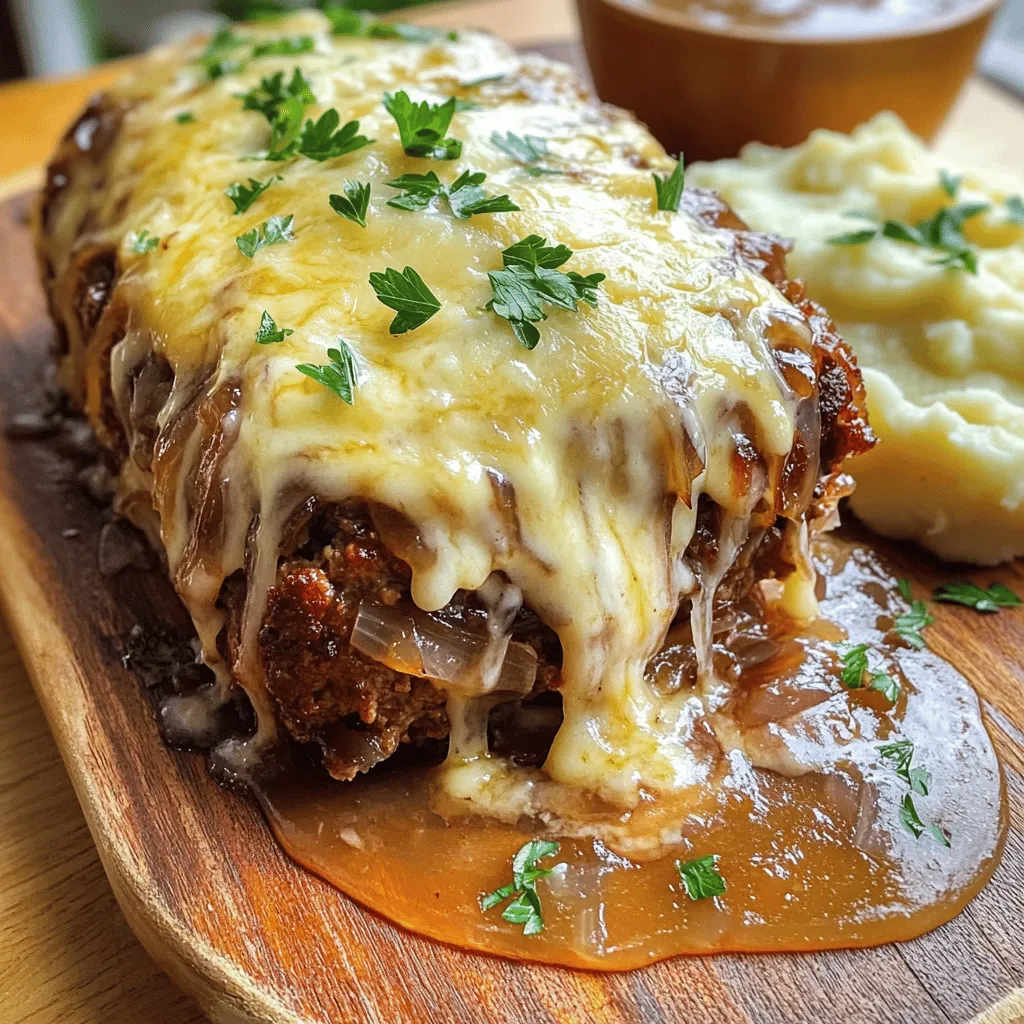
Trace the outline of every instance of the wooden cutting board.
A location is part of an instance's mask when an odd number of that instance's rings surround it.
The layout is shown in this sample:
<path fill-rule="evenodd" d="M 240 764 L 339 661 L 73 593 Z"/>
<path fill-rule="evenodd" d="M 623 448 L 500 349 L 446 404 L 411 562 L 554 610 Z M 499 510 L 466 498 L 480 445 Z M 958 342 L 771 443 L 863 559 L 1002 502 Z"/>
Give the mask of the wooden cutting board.
<path fill-rule="evenodd" d="M 155 958 L 218 1024 L 318 1022 L 509 1022 L 809 1022 L 963 1022 L 1006 998 L 1024 977 L 1024 609 L 992 616 L 937 605 L 929 642 L 972 680 L 983 697 L 1009 789 L 1011 828 L 1004 859 L 990 886 L 954 921 L 917 941 L 871 950 L 785 955 L 677 959 L 627 974 L 605 975 L 499 960 L 438 944 L 396 928 L 285 858 L 250 799 L 219 788 L 208 777 L 201 757 L 167 749 L 158 736 L 150 703 L 121 659 L 131 627 L 187 629 L 186 615 L 159 571 L 132 568 L 108 578 L 97 571 L 97 537 L 107 514 L 75 483 L 50 441 L 7 439 L 0 452 L 0 595 L 117 897 L 132 927 Z M 0 401 L 8 416 L 36 406 L 46 374 L 51 333 L 36 275 L 26 223 L 27 201 L 20 197 L 0 206 Z M 927 587 L 952 577 L 919 553 L 885 547 L 903 572 Z M 986 585 L 997 578 L 1024 594 L 1024 568 L 1019 564 L 973 577 Z"/>

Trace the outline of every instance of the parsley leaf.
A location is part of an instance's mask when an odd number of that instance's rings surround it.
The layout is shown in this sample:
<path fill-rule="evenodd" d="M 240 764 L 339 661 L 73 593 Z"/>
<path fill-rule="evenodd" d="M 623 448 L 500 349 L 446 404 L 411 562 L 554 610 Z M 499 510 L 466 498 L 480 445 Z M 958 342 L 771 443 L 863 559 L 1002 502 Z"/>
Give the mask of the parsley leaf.
<path fill-rule="evenodd" d="M 187 110 L 178 113 L 174 119 L 178 124 L 187 124 L 194 123 L 196 120 L 194 112 Z"/>
<path fill-rule="evenodd" d="M 862 687 L 864 674 L 868 671 L 868 660 L 867 656 L 868 644 L 863 643 L 850 646 L 841 652 L 843 667 L 840 678 L 843 685 L 848 689 L 856 689 Z"/>
<path fill-rule="evenodd" d="M 653 175 L 657 199 L 657 209 L 661 211 L 677 212 L 684 188 L 685 177 L 682 157 L 681 156 L 670 176 L 662 177 L 656 174 Z"/>
<path fill-rule="evenodd" d="M 927 769 L 919 767 L 910 769 L 906 780 L 909 784 L 913 792 L 927 796 L 929 792 L 929 788 L 931 784 L 931 774 Z"/>
<path fill-rule="evenodd" d="M 307 120 L 298 141 L 297 150 L 299 154 L 318 161 L 322 161 L 345 155 L 376 141 L 359 135 L 359 121 L 349 121 L 339 129 L 340 115 L 333 107 L 323 113 L 317 121 Z"/>
<path fill-rule="evenodd" d="M 914 745 L 911 740 L 903 739 L 880 745 L 878 750 L 881 757 L 895 773 L 909 783 L 909 774 L 910 766 L 913 756 Z"/>
<path fill-rule="evenodd" d="M 389 200 L 388 205 L 400 209 L 414 211 L 425 209 L 436 196 L 446 200 L 454 216 L 458 219 L 467 219 L 475 214 L 514 212 L 520 209 L 506 194 L 489 196 L 481 186 L 486 177 L 485 173 L 465 171 L 449 186 L 442 184 L 434 172 L 423 174 L 407 174 L 386 183 L 390 186 L 402 190 L 405 194 Z"/>
<path fill-rule="evenodd" d="M 312 52 L 315 47 L 315 41 L 313 37 L 306 35 L 300 36 L 286 37 L 257 44 L 253 48 L 252 53 L 253 57 L 276 56 L 284 56 Z"/>
<path fill-rule="evenodd" d="M 272 75 L 262 77 L 259 84 L 248 92 L 238 95 L 244 109 L 261 113 L 272 123 L 282 105 L 290 98 L 296 98 L 306 105 L 315 103 L 316 99 L 308 83 L 300 69 L 296 67 L 289 82 L 285 84 L 283 70 Z"/>
<path fill-rule="evenodd" d="M 941 169 L 939 173 L 939 178 L 941 187 L 946 194 L 951 198 L 955 198 L 963 179 L 963 175 L 955 175 L 945 169 Z"/>
<path fill-rule="evenodd" d="M 349 180 L 344 183 L 344 195 L 329 194 L 329 203 L 336 213 L 366 228 L 366 218 L 371 190 L 371 183 Z"/>
<path fill-rule="evenodd" d="M 502 135 L 496 131 L 490 135 L 490 141 L 494 147 L 515 162 L 523 165 L 531 176 L 540 176 L 546 174 L 561 174 L 561 171 L 541 164 L 542 160 L 549 154 L 546 140 L 540 137 L 527 135 L 521 137 L 511 132 Z"/>
<path fill-rule="evenodd" d="M 897 582 L 897 588 L 900 594 L 907 602 L 911 602 L 912 598 L 912 587 L 910 581 L 905 578 L 900 578 Z"/>
<path fill-rule="evenodd" d="M 911 794 L 906 793 L 900 807 L 899 816 L 902 824 L 915 838 L 919 838 L 925 832 L 925 827 L 918 813 Z"/>
<path fill-rule="evenodd" d="M 870 679 L 869 684 L 870 688 L 882 693 L 885 698 L 891 703 L 895 704 L 898 700 L 901 690 L 899 682 L 895 679 L 884 672 L 880 671 L 873 671 L 870 675 Z"/>
<path fill-rule="evenodd" d="M 397 313 L 389 328 L 391 335 L 402 334 L 419 327 L 432 317 L 441 307 L 441 303 L 433 294 L 418 273 L 408 265 L 401 273 L 389 267 L 383 272 L 372 272 L 368 278 L 380 301 Z"/>
<path fill-rule="evenodd" d="M 905 795 L 900 808 L 900 821 L 917 839 L 926 831 L 941 844 L 950 847 L 948 835 L 935 825 L 925 826 L 918 814 L 911 793 L 927 797 L 931 784 L 931 774 L 924 768 L 911 766 L 914 748 L 912 741 L 904 739 L 881 745 L 878 749 L 881 757 L 895 773 L 910 787 L 911 792 Z"/>
<path fill-rule="evenodd" d="M 451 137 L 445 137 L 456 111 L 457 101 L 453 96 L 442 104 L 432 104 L 427 101 L 414 103 L 405 91 L 385 93 L 383 101 L 385 107 L 397 123 L 403 148 L 407 155 L 443 160 L 457 159 L 462 153 L 462 141 Z"/>
<path fill-rule="evenodd" d="M 261 321 L 255 339 L 257 343 L 263 345 L 279 343 L 295 332 L 291 329 L 279 328 L 269 312 L 265 309 L 262 314 Z"/>
<path fill-rule="evenodd" d="M 1008 218 L 1012 224 L 1024 225 L 1024 200 L 1021 196 L 1015 195 L 1008 198 L 1005 203 Z"/>
<path fill-rule="evenodd" d="M 986 589 L 969 582 L 957 582 L 937 587 L 934 596 L 934 601 L 954 603 L 970 607 L 980 612 L 993 613 L 1000 609 L 1020 606 L 1023 602 L 1013 591 L 999 583 L 994 583 Z"/>
<path fill-rule="evenodd" d="M 284 242 L 294 241 L 293 227 L 294 215 L 271 217 L 257 228 L 251 230 L 236 238 L 236 243 L 239 250 L 247 258 L 252 259 L 258 251 L 268 246 Z"/>
<path fill-rule="evenodd" d="M 216 0 L 213 6 L 214 10 L 228 17 L 233 21 L 267 21 L 279 19 L 289 12 L 290 8 L 286 5 L 275 0 Z"/>
<path fill-rule="evenodd" d="M 296 369 L 333 392 L 349 404 L 353 405 L 355 388 L 358 384 L 358 368 L 352 348 L 343 339 L 338 338 L 338 348 L 328 348 L 327 353 L 330 362 L 322 365 L 312 364 L 297 364 Z"/>
<path fill-rule="evenodd" d="M 158 245 L 160 241 L 160 237 L 154 236 L 148 229 L 144 229 L 140 232 L 130 234 L 128 243 L 130 251 L 137 254 L 146 254 L 153 251 Z"/>
<path fill-rule="evenodd" d="M 282 180 L 280 175 L 272 176 L 264 182 L 250 177 L 247 184 L 241 183 L 234 183 L 225 190 L 225 194 L 234 204 L 234 214 L 237 215 L 247 211 L 254 201 L 276 182 Z"/>
<path fill-rule="evenodd" d="M 386 39 L 396 39 L 408 42 L 433 42 L 443 38 L 455 42 L 458 37 L 457 32 L 433 29 L 401 23 L 384 21 L 370 14 L 357 11 L 349 7 L 336 4 L 327 4 L 321 7 L 323 14 L 331 21 L 333 35 Z"/>
<path fill-rule="evenodd" d="M 678 860 L 675 863 L 687 894 L 691 900 L 695 901 L 706 898 L 720 896 L 726 891 L 726 882 L 717 869 L 718 855 L 708 855 L 685 862 Z"/>
<path fill-rule="evenodd" d="M 524 935 L 538 934 L 544 928 L 540 899 L 536 889 L 536 880 L 550 875 L 554 868 L 537 868 L 537 863 L 540 859 L 558 854 L 559 844 L 550 841 L 534 839 L 523 845 L 512 859 L 513 881 L 480 898 L 481 910 L 488 911 L 511 897 L 516 896 L 512 903 L 508 904 L 502 914 L 504 920 L 524 926 Z"/>
<path fill-rule="evenodd" d="M 504 270 L 488 272 L 493 294 L 486 307 L 509 321 L 518 340 L 529 349 L 535 348 L 541 337 L 535 323 L 546 319 L 545 303 L 576 312 L 579 300 L 596 305 L 598 285 L 605 279 L 605 274 L 597 273 L 584 277 L 575 272 L 563 273 L 557 269 L 573 255 L 566 245 L 547 247 L 545 238 L 531 234 L 503 251 Z"/>
<path fill-rule="evenodd" d="M 826 240 L 828 244 L 839 245 L 857 245 L 869 242 L 877 236 L 879 232 L 877 228 L 870 228 L 832 236 Z"/>
<path fill-rule="evenodd" d="M 248 42 L 244 37 L 235 35 L 229 27 L 223 27 L 215 33 L 198 59 L 210 78 L 214 79 L 241 69 L 244 62 L 231 56 L 239 49 Z"/>
<path fill-rule="evenodd" d="M 934 622 L 934 618 L 928 611 L 924 601 L 919 599 L 911 602 L 909 610 L 894 619 L 893 629 L 907 644 L 916 649 L 921 650 L 925 648 L 925 642 L 920 630 Z M 905 599 L 909 600 L 908 595 L 904 594 Z M 903 584 L 908 581 L 899 581 Z M 909 594 L 909 583 L 907 590 Z M 901 585 L 901 594 L 903 589 Z"/>

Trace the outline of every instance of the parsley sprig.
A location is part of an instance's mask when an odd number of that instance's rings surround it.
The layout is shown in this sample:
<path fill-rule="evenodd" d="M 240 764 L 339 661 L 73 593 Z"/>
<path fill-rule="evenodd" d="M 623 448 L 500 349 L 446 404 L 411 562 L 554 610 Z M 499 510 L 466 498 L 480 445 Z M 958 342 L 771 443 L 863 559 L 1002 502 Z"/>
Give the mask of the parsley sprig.
<path fill-rule="evenodd" d="M 154 235 L 147 229 L 143 229 L 139 232 L 130 234 L 128 241 L 128 245 L 131 252 L 142 255 L 152 252 L 159 244 L 160 238 Z"/>
<path fill-rule="evenodd" d="M 294 221 L 294 215 L 274 216 L 263 222 L 258 228 L 254 228 L 240 236 L 236 238 L 237 247 L 244 257 L 251 259 L 262 249 L 270 245 L 294 241 L 293 225 Z"/>
<path fill-rule="evenodd" d="M 490 137 L 491 144 L 506 156 L 524 167 L 529 175 L 536 177 L 543 175 L 557 175 L 563 172 L 542 163 L 548 155 L 548 145 L 545 139 L 537 136 L 527 135 L 522 136 L 509 132 L 503 135 L 495 130 Z"/>
<path fill-rule="evenodd" d="M 216 32 L 198 58 L 198 62 L 206 71 L 210 79 L 215 79 L 227 74 L 240 70 L 245 62 L 239 57 L 235 56 L 238 50 L 247 45 L 247 39 L 237 35 L 228 27 L 223 27 Z"/>
<path fill-rule="evenodd" d="M 263 310 L 261 321 L 255 339 L 257 344 L 265 345 L 283 342 L 285 338 L 295 333 L 292 329 L 284 328 L 279 328 L 269 311 Z"/>
<path fill-rule="evenodd" d="M 378 298 L 383 304 L 396 311 L 396 316 L 390 325 L 389 332 L 393 335 L 399 335 L 419 327 L 432 317 L 441 307 L 441 303 L 430 290 L 421 277 L 412 267 L 408 266 L 401 272 L 389 267 L 383 272 L 372 272 L 369 278 Z"/>
<path fill-rule="evenodd" d="M 514 896 L 514 900 L 506 906 L 501 915 L 504 920 L 523 926 L 523 934 L 529 936 L 541 932 L 544 927 L 541 903 L 535 884 L 541 878 L 549 876 L 555 868 L 538 868 L 537 863 L 540 859 L 556 855 L 559 849 L 559 843 L 535 839 L 523 845 L 512 859 L 513 881 L 480 898 L 480 908 L 485 912 Z"/>
<path fill-rule="evenodd" d="M 943 585 L 936 589 L 933 599 L 939 602 L 955 603 L 986 613 L 994 613 L 1003 608 L 1019 607 L 1023 602 L 1019 596 L 1003 584 L 994 583 L 986 589 L 972 583 L 964 581 Z"/>
<path fill-rule="evenodd" d="M 257 58 L 268 56 L 286 56 L 312 52 L 315 48 L 315 39 L 311 36 L 304 35 L 298 36 L 286 37 L 255 44 L 252 50 L 252 56 Z"/>
<path fill-rule="evenodd" d="M 359 134 L 359 121 L 353 120 L 340 127 L 340 116 L 335 108 L 330 108 L 322 114 L 317 121 L 307 120 L 299 137 L 296 148 L 298 154 L 317 161 L 324 161 L 342 156 L 371 144 L 375 141 Z"/>
<path fill-rule="evenodd" d="M 883 224 L 831 237 L 826 241 L 835 245 L 857 245 L 869 242 L 880 235 L 898 241 L 931 249 L 943 255 L 932 264 L 952 269 L 962 269 L 972 274 L 977 274 L 977 256 L 963 235 L 964 222 L 991 209 L 987 202 L 963 202 L 941 207 L 933 216 L 919 221 L 914 225 L 894 220 L 886 220 Z M 952 199 L 961 180 L 947 175 L 939 178 L 943 189 Z"/>
<path fill-rule="evenodd" d="M 723 895 L 727 887 L 724 879 L 717 869 L 718 854 L 712 854 L 684 862 L 678 859 L 675 864 L 687 894 L 692 901 Z"/>
<path fill-rule="evenodd" d="M 913 600 L 909 580 L 900 579 L 898 584 L 901 595 L 911 604 L 908 611 L 896 617 L 892 628 L 907 644 L 916 649 L 921 650 L 926 646 L 921 630 L 934 622 L 933 616 L 928 612 L 925 602 L 921 599 Z"/>
<path fill-rule="evenodd" d="M 574 253 L 565 245 L 547 246 L 547 240 L 537 235 L 530 235 L 502 251 L 504 270 L 488 272 L 493 295 L 486 307 L 509 321 L 516 336 L 525 347 L 532 350 L 539 343 L 540 333 L 535 324 L 546 319 L 545 303 L 576 312 L 580 300 L 594 306 L 597 301 L 597 288 L 606 276 L 596 272 L 585 277 L 575 272 L 564 273 L 558 270 Z"/>
<path fill-rule="evenodd" d="M 426 209 L 434 199 L 442 199 L 446 201 L 453 215 L 458 219 L 467 219 L 474 215 L 517 211 L 521 209 L 506 195 L 488 195 L 482 187 L 487 174 L 466 170 L 450 185 L 444 185 L 433 171 L 422 174 L 405 174 L 386 183 L 404 193 L 389 200 L 388 205 L 402 210 L 415 211 Z"/>
<path fill-rule="evenodd" d="M 901 824 L 917 839 L 927 832 L 935 841 L 948 848 L 951 844 L 948 835 L 936 824 L 925 825 L 920 816 L 914 801 L 912 793 L 927 797 L 931 784 L 931 776 L 927 769 L 920 767 L 912 767 L 914 745 L 912 741 L 905 739 L 879 745 L 878 750 L 880 756 L 890 769 L 909 786 L 911 791 L 905 794 L 900 805 L 899 814 Z"/>
<path fill-rule="evenodd" d="M 234 203 L 234 214 L 236 215 L 246 212 L 260 195 L 261 195 L 276 182 L 282 180 L 281 175 L 273 175 L 264 182 L 254 178 L 250 178 L 247 183 L 236 182 L 232 184 L 225 190 L 225 195 Z"/>
<path fill-rule="evenodd" d="M 365 228 L 371 190 L 371 183 L 352 180 L 347 180 L 343 187 L 344 195 L 330 194 L 328 198 L 332 209 L 341 216 L 350 220 Z"/>
<path fill-rule="evenodd" d="M 351 406 L 354 401 L 354 392 L 358 382 L 358 366 L 352 349 L 343 339 L 339 338 L 337 348 L 328 348 L 327 355 L 329 360 L 328 364 L 297 364 L 296 369 L 330 390 Z"/>
<path fill-rule="evenodd" d="M 462 142 L 454 137 L 445 137 L 457 108 L 457 101 L 454 96 L 439 105 L 425 100 L 415 104 L 404 90 L 393 93 L 384 93 L 383 104 L 397 124 L 403 148 L 407 155 L 442 160 L 455 160 L 462 154 Z"/>
<path fill-rule="evenodd" d="M 869 645 L 865 643 L 847 646 L 841 653 L 843 666 L 840 676 L 842 684 L 848 689 L 870 688 L 879 692 L 891 703 L 896 703 L 901 691 L 900 682 L 883 671 L 871 669 L 868 656 Z"/>
<path fill-rule="evenodd" d="M 653 174 L 658 210 L 663 211 L 677 212 L 684 189 L 685 180 L 684 165 L 682 155 L 670 175 L 663 177 Z"/>
<path fill-rule="evenodd" d="M 428 28 L 402 23 L 384 21 L 370 14 L 353 10 L 348 7 L 335 4 L 328 4 L 322 7 L 322 12 L 330 21 L 334 35 L 428 43 L 443 39 L 455 42 L 459 37 L 456 32 Z"/>

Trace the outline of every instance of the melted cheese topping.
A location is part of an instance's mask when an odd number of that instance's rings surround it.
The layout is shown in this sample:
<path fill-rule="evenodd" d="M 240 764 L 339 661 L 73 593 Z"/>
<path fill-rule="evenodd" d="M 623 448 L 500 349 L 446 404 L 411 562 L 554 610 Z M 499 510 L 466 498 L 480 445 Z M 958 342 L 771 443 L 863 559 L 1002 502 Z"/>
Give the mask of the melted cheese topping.
<path fill-rule="evenodd" d="M 620 112 L 587 102 L 566 69 L 474 33 L 432 44 L 333 38 L 320 15 L 305 14 L 243 33 L 268 38 L 307 33 L 317 40 L 314 54 L 254 60 L 241 72 L 210 81 L 196 61 L 203 42 L 157 51 L 115 94 L 130 102 L 88 242 L 116 242 L 125 272 L 117 289 L 129 308 L 128 331 L 113 353 L 115 393 L 127 394 L 129 373 L 151 349 L 170 362 L 176 382 L 161 415 L 154 478 L 128 463 L 126 490 L 152 489 L 172 577 L 198 624 L 207 660 L 226 674 L 216 642 L 224 623 L 215 601 L 225 578 L 245 567 L 249 581 L 241 661 L 232 668 L 260 711 L 260 741 L 272 738 L 273 720 L 260 676 L 256 640 L 267 589 L 274 582 L 281 528 L 299 501 L 312 494 L 329 501 L 358 496 L 396 509 L 419 531 L 423 556 L 413 560 L 412 597 L 423 610 L 440 609 L 461 589 L 476 590 L 500 571 L 562 641 L 565 721 L 544 768 L 548 779 L 586 788 L 621 806 L 635 803 L 641 790 L 678 790 L 698 783 L 703 769 L 689 743 L 699 700 L 658 696 L 643 676 L 685 594 L 695 592 L 695 636 L 709 630 L 712 592 L 746 536 L 750 512 L 769 483 L 738 488 L 733 474 L 741 435 L 780 466 L 793 445 L 796 399 L 778 373 L 764 332 L 775 320 L 795 318 L 792 307 L 769 283 L 731 257 L 717 236 L 688 215 L 657 211 L 650 169 L 671 170 L 672 163 L 644 128 Z M 564 270 L 607 274 L 595 308 L 551 311 L 533 352 L 518 343 L 507 322 L 484 308 L 492 294 L 486 273 L 502 268 L 501 250 L 532 232 L 575 251 Z M 268 124 L 235 98 L 268 74 L 300 65 L 318 100 L 308 117 L 333 106 L 375 144 L 329 161 L 245 162 L 267 145 Z M 415 213 L 387 207 L 389 178 L 433 170 L 447 183 L 467 168 L 486 172 L 489 193 L 507 193 L 522 210 L 458 221 L 443 207 Z M 430 102 L 467 94 L 478 106 L 456 114 L 450 133 L 465 142 L 461 159 L 445 163 L 406 156 L 381 94 L 399 89 Z M 392 315 L 369 285 L 369 272 L 415 267 L 443 306 L 424 326 L 398 337 L 388 333 Z M 702 582 L 685 557 L 702 493 L 720 505 L 737 525 Z M 355 352 L 360 378 L 352 406 L 295 370 L 298 363 L 323 363 L 340 336 Z M 472 797 L 509 780 L 489 758 L 479 722 L 466 743 L 453 722 L 453 749 L 473 763 L 471 787 L 453 763 L 452 793 Z M 489 142 L 492 132 L 544 137 L 560 174 L 532 177 Z M 274 215 L 293 215 L 295 240 L 243 258 L 234 239 Z M 366 229 L 334 214 L 327 200 L 351 179 L 372 183 Z M 282 175 L 246 213 L 235 216 L 224 191 L 232 182 Z M 254 344 L 263 309 L 294 333 L 279 345 Z M 145 230 L 161 238 L 161 247 L 143 256 L 130 251 L 130 235 Z M 196 493 L 195 480 L 209 475 L 213 458 L 215 487 Z M 197 391 L 206 397 L 205 413 L 190 415 Z M 467 89 L 462 83 L 500 74 L 506 77 Z M 183 126 L 174 117 L 187 108 L 196 120 Z M 694 477 L 691 447 L 705 464 Z"/>

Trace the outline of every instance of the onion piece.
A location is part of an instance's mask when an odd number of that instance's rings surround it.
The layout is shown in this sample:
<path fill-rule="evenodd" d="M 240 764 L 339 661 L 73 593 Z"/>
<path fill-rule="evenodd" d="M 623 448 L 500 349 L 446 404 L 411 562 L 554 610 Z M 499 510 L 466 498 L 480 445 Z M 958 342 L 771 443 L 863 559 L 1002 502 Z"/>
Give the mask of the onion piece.
<path fill-rule="evenodd" d="M 536 677 L 537 655 L 533 648 L 523 643 L 509 642 L 507 636 L 490 641 L 487 636 L 445 622 L 409 604 L 390 606 L 362 601 L 349 643 L 367 656 L 400 672 L 444 682 L 447 689 L 468 697 L 489 693 L 506 693 L 522 697 L 531 691 Z M 484 667 L 490 663 L 488 656 L 495 658 L 501 670 L 493 673 L 494 684 L 488 687 Z M 492 647 L 495 643 L 507 646 L 503 657 Z"/>

